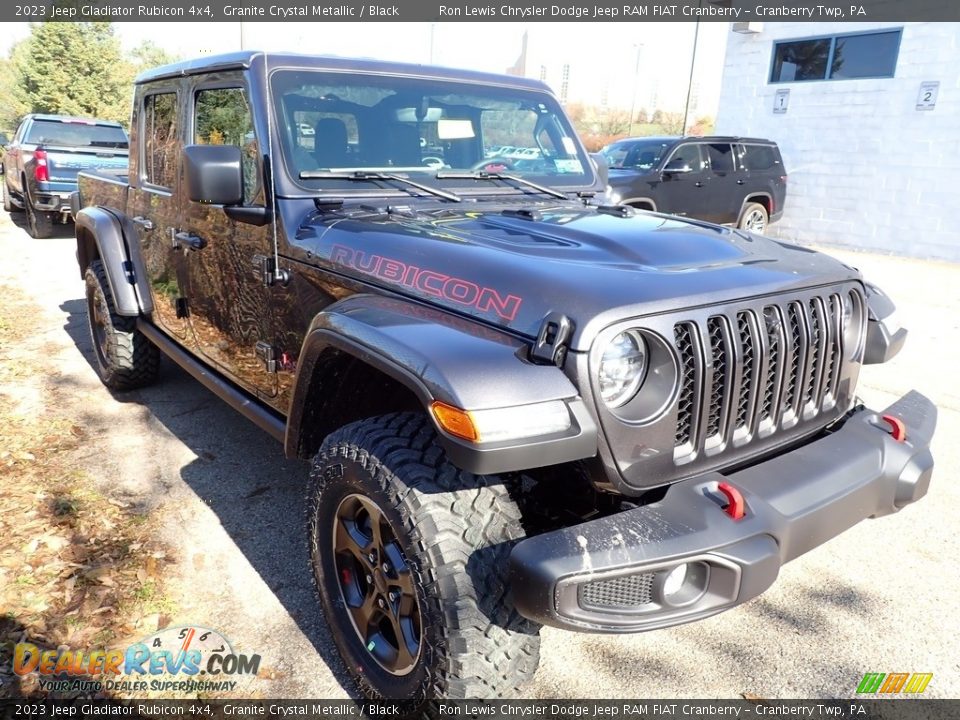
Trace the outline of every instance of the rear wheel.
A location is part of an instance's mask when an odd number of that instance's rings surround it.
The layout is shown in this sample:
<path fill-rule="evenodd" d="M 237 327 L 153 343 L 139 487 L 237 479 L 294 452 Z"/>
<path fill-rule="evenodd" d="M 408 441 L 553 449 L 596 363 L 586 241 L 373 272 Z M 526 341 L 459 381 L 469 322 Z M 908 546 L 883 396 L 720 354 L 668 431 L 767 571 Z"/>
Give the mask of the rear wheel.
<path fill-rule="evenodd" d="M 3 197 L 3 207 L 6 212 L 11 213 L 16 212 L 22 209 L 13 203 L 11 197 L 11 191 L 5 174 Z"/>
<path fill-rule="evenodd" d="M 41 211 L 35 209 L 27 188 L 24 184 L 24 203 L 27 215 L 29 234 L 36 239 L 45 239 L 51 237 L 53 230 L 53 217 L 52 213 Z"/>
<path fill-rule="evenodd" d="M 367 697 L 412 699 L 500 697 L 516 694 L 519 687 L 532 677 L 539 660 L 539 626 L 519 616 L 509 599 L 506 573 L 510 549 L 524 536 L 518 509 L 502 478 L 467 474 L 449 463 L 427 417 L 416 413 L 398 413 L 356 422 L 328 436 L 313 464 L 308 523 L 311 564 L 326 619 L 347 668 Z"/>
<path fill-rule="evenodd" d="M 112 390 L 126 391 L 152 384 L 156 379 L 159 372 L 160 356 L 159 349 L 148 340 L 136 327 L 136 318 L 121 316 L 116 313 L 111 291 L 104 266 L 99 259 L 91 262 L 85 273 L 85 281 L 89 328 L 99 375 L 103 383 Z"/>
<path fill-rule="evenodd" d="M 763 234 L 768 224 L 769 218 L 766 208 L 760 203 L 751 202 L 746 205 L 742 212 L 738 226 L 741 229 L 759 234 Z"/>

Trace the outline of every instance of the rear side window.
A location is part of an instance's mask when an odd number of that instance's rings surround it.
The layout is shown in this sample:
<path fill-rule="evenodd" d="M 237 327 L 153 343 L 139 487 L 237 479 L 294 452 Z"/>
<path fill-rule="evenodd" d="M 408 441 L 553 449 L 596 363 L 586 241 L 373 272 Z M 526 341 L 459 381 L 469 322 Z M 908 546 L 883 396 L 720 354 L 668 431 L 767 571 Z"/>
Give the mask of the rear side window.
<path fill-rule="evenodd" d="M 143 178 L 150 184 L 170 189 L 175 185 L 178 147 L 177 122 L 177 97 L 175 93 L 162 93 L 146 96 L 145 101 L 143 119 Z"/>
<path fill-rule="evenodd" d="M 714 172 L 723 174 L 732 172 L 734 168 L 732 146 L 728 143 L 712 143 L 705 146 L 706 149 L 710 167 Z"/>
<path fill-rule="evenodd" d="M 72 147 L 82 147 L 124 149 L 128 148 L 128 139 L 123 129 L 117 126 L 98 125 L 92 122 L 47 120 L 35 120 L 30 127 L 26 142 L 30 144 Z"/>
<path fill-rule="evenodd" d="M 244 181 L 244 202 L 250 204 L 259 192 L 258 148 L 253 126 L 252 116 L 245 92 L 242 88 L 219 88 L 217 89 L 201 90 L 196 94 L 194 128 L 194 144 L 233 145 L 241 148 L 241 158 Z"/>
<path fill-rule="evenodd" d="M 766 171 L 774 169 L 780 165 L 779 154 L 776 149 L 770 146 L 760 145 L 744 145 L 743 149 L 741 162 L 744 169 L 750 171 Z"/>

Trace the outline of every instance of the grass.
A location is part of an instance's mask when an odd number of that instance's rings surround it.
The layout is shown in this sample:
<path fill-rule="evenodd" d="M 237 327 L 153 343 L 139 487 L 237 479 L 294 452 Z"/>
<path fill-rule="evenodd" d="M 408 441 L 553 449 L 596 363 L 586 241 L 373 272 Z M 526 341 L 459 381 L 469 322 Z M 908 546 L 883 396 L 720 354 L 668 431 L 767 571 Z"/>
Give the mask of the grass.
<path fill-rule="evenodd" d="M 159 616 L 175 614 L 176 603 L 168 597 L 154 555 L 167 553 L 157 540 L 158 530 L 151 516 L 111 500 L 96 489 L 96 479 L 83 467 L 90 452 L 82 420 L 71 415 L 65 389 L 46 376 L 44 363 L 29 362 L 29 356 L 43 355 L 42 339 L 32 337 L 42 312 L 16 289 L 0 285 L 0 488 L 0 630 L 0 697 L 58 697 L 41 690 L 34 677 L 17 678 L 9 673 L 14 645 L 25 641 L 44 649 L 66 646 L 74 650 L 121 648 L 156 630 Z M 40 399 L 39 405 L 19 407 L 17 399 Z"/>

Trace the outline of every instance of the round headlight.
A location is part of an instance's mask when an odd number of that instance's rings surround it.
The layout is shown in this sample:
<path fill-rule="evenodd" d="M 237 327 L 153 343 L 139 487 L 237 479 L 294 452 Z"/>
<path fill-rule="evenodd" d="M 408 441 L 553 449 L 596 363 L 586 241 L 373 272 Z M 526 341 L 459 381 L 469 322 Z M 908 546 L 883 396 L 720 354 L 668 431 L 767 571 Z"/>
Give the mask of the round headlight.
<path fill-rule="evenodd" d="M 609 343 L 602 356 L 599 369 L 599 383 L 601 397 L 608 407 L 615 408 L 623 405 L 635 396 L 644 378 L 647 362 L 647 351 L 646 344 L 640 333 L 634 330 L 628 330 L 619 334 Z"/>

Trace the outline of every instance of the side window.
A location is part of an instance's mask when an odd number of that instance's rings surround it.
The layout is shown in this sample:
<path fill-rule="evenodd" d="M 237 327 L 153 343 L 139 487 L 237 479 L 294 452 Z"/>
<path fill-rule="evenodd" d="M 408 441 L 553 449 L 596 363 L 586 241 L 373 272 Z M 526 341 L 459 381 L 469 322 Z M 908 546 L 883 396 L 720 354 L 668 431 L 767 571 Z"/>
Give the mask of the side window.
<path fill-rule="evenodd" d="M 143 169 L 144 179 L 150 184 L 166 188 L 175 187 L 178 144 L 177 127 L 177 97 L 175 93 L 160 93 L 147 96 L 145 100 L 143 119 Z"/>
<path fill-rule="evenodd" d="M 258 163 L 258 146 L 254 131 L 252 115 L 244 89 L 240 88 L 218 88 L 197 91 L 195 98 L 193 143 L 197 144 L 232 145 L 239 147 L 242 152 L 242 166 L 244 181 L 244 202 L 248 204 L 254 201 L 260 190 Z"/>
<path fill-rule="evenodd" d="M 709 166 L 714 173 L 721 174 L 731 173 L 734 169 L 734 163 L 732 150 L 733 146 L 727 143 L 712 143 L 704 146 L 707 152 Z"/>
<path fill-rule="evenodd" d="M 696 143 L 682 145 L 676 149 L 668 162 L 668 165 L 681 165 L 685 164 L 689 166 L 694 173 L 701 172 L 704 168 L 705 164 L 701 152 L 701 145 Z"/>
<path fill-rule="evenodd" d="M 744 145 L 742 163 L 744 168 L 749 171 L 766 171 L 772 169 L 779 164 L 776 153 L 772 147 L 761 145 Z"/>

